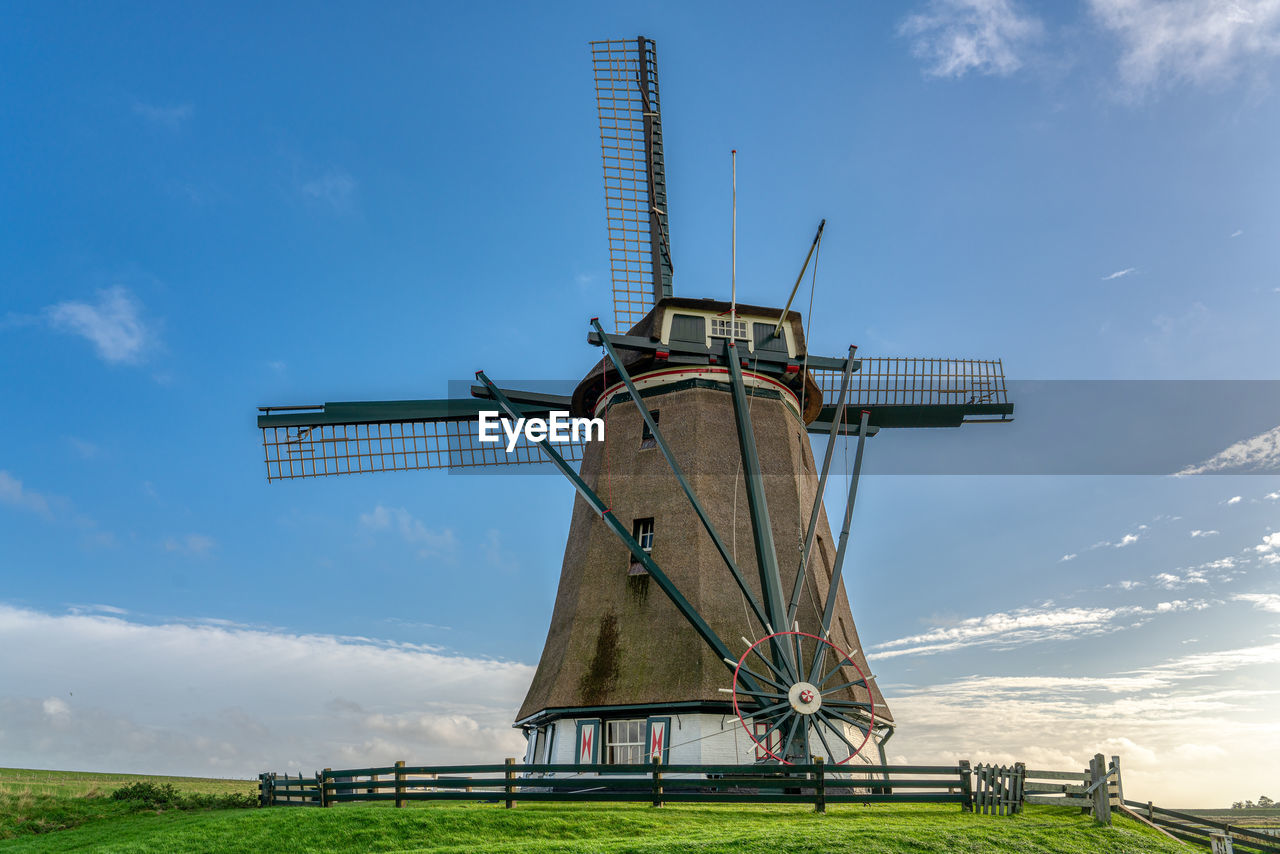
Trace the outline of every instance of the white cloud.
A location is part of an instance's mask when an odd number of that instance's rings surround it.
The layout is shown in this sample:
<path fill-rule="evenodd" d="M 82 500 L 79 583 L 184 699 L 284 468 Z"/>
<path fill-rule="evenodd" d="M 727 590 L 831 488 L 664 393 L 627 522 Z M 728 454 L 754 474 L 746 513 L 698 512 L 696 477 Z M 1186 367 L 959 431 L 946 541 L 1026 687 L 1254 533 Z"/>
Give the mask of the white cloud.
<path fill-rule="evenodd" d="M 133 112 L 153 124 L 174 131 L 190 118 L 194 112 L 193 107 L 189 104 L 182 104 L 170 106 L 159 106 L 137 101 L 133 103 Z"/>
<path fill-rule="evenodd" d="M 1235 238 L 1243 235 L 1245 231 L 1238 229 L 1230 235 L 1230 238 Z"/>
<path fill-rule="evenodd" d="M 393 508 L 377 505 L 373 511 L 359 515 L 359 524 L 367 530 L 376 532 L 393 531 L 399 534 L 406 542 L 420 547 L 418 553 L 420 557 L 449 556 L 456 548 L 456 538 L 451 528 L 430 529 L 417 519 L 404 508 Z M 486 548 L 495 542 L 492 535 L 486 540 Z"/>
<path fill-rule="evenodd" d="M 5 470 L 0 470 L 0 502 L 18 508 L 31 511 L 47 518 L 52 516 L 48 498 L 42 494 L 25 488 L 21 480 L 17 479 Z"/>
<path fill-rule="evenodd" d="M 1139 540 L 1139 535 L 1130 533 L 1123 536 L 1121 540 L 1113 545 L 1117 548 L 1123 548 Z"/>
<path fill-rule="evenodd" d="M 1015 645 L 1047 640 L 1060 640 L 1118 630 L 1120 619 L 1143 615 L 1143 608 L 1131 606 L 1119 608 L 1027 608 L 964 619 L 950 626 L 937 627 L 920 634 L 904 637 L 874 645 L 869 651 L 878 659 L 900 656 L 953 650 L 971 646 L 992 644 Z"/>
<path fill-rule="evenodd" d="M 425 763 L 493 761 L 523 752 L 523 737 L 509 726 L 534 670 L 527 665 L 451 654 L 425 646 L 212 625 L 147 624 L 101 615 L 53 615 L 0 605 L 0 755 L 20 767 L 101 768 L 124 772 L 253 776 L 264 770 L 313 772 L 319 768 L 388 763 L 396 759 Z"/>
<path fill-rule="evenodd" d="M 178 537 L 168 537 L 163 544 L 166 551 L 175 552 L 180 552 L 197 556 L 206 554 L 217 544 L 213 538 L 202 534 L 193 533 Z"/>
<path fill-rule="evenodd" d="M 98 456 L 100 452 L 100 448 L 93 442 L 74 436 L 67 436 L 67 443 L 84 459 L 92 459 Z"/>
<path fill-rule="evenodd" d="M 1225 502 L 1228 506 L 1237 504 L 1242 501 L 1242 496 L 1234 496 Z"/>
<path fill-rule="evenodd" d="M 330 170 L 322 175 L 302 183 L 299 188 L 302 195 L 311 200 L 325 204 L 335 211 L 344 211 L 349 208 L 358 184 L 352 176 L 342 170 Z"/>
<path fill-rule="evenodd" d="M 1065 554 L 1060 558 L 1060 562 L 1065 562 L 1073 560 L 1078 556 L 1076 553 L 1072 553 L 1068 554 Z"/>
<path fill-rule="evenodd" d="M 1232 600 L 1249 602 L 1259 609 L 1274 613 L 1280 613 L 1280 594 L 1258 593 L 1248 593 L 1232 595 Z"/>
<path fill-rule="evenodd" d="M 1089 0 L 1093 18 L 1121 42 L 1120 75 L 1125 91 L 1132 97 L 1175 82 L 1198 84 L 1233 79 L 1252 63 L 1265 62 L 1280 53 L 1280 4 L 1273 0 L 1101 0 Z"/>
<path fill-rule="evenodd" d="M 932 628 L 926 632 L 880 643 L 868 648 L 867 652 L 877 659 L 951 651 L 979 645 L 1008 648 L 1046 641 L 1061 641 L 1115 632 L 1141 625 L 1159 614 L 1204 610 L 1212 604 L 1204 600 L 1172 600 L 1148 609 L 1140 606 L 1053 608 L 1050 602 L 1038 608 L 1026 608 L 963 619 L 951 625 Z M 1156 575 L 1157 586 L 1170 586 L 1181 578 L 1167 574 Z M 1118 585 L 1127 590 L 1141 585 L 1136 582 L 1125 581 Z"/>
<path fill-rule="evenodd" d="M 1040 20 L 1021 11 L 1013 0 L 931 0 L 926 11 L 907 17 L 899 27 L 899 34 L 912 38 L 912 53 L 926 63 L 926 73 L 939 77 L 959 77 L 971 71 L 991 75 L 1008 75 L 1022 67 L 1027 50 L 1044 32 Z"/>
<path fill-rule="evenodd" d="M 1271 500 L 1280 500 L 1280 491 L 1277 491 L 1267 494 L 1264 499 Z"/>
<path fill-rule="evenodd" d="M 885 689 L 901 729 L 893 743 L 904 762 L 969 760 L 1002 763 L 1022 761 L 1033 767 L 1060 769 L 1082 768 L 1095 752 L 1121 755 L 1126 795 L 1137 799 L 1184 803 L 1193 802 L 1207 783 L 1203 775 L 1192 779 L 1182 773 L 1191 757 L 1215 755 L 1219 760 L 1202 768 L 1217 791 L 1264 791 L 1274 773 L 1269 756 L 1280 754 L 1280 723 L 1271 712 L 1280 694 L 1272 675 L 1280 661 L 1280 643 L 1265 642 L 1256 646 L 1183 656 L 1138 669 L 1085 676 L 972 676 L 942 682 Z M 1204 729 L 1205 720 L 1215 721 L 1210 735 Z M 987 720 L 987 727 L 972 727 L 973 720 Z"/>
<path fill-rule="evenodd" d="M 1280 548 L 1280 532 L 1276 532 L 1265 535 L 1261 544 L 1254 547 L 1256 552 L 1261 553 L 1271 552 Z"/>
<path fill-rule="evenodd" d="M 1101 277 L 1101 281 L 1108 281 L 1118 279 L 1133 273 L 1136 272 L 1136 268 L 1125 268 L 1125 269 L 1113 272 L 1107 275 Z"/>
<path fill-rule="evenodd" d="M 1220 532 L 1216 530 L 1203 530 L 1198 529 L 1190 531 L 1190 536 L 1194 538 L 1214 536 L 1220 534 Z"/>
<path fill-rule="evenodd" d="M 102 359 L 110 363 L 136 364 L 142 360 L 145 351 L 153 341 L 154 334 L 141 317 L 141 306 L 129 290 L 120 285 L 98 291 L 96 304 L 74 301 L 65 301 L 46 308 L 45 314 L 53 329 L 79 335 L 92 343 Z"/>

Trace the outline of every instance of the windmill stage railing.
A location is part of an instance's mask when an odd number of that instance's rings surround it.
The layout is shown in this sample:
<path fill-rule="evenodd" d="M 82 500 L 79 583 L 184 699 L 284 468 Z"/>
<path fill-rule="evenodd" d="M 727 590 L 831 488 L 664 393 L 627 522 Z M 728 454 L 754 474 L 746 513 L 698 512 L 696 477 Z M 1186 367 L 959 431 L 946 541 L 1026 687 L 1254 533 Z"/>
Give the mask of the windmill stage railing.
<path fill-rule="evenodd" d="M 858 357 L 861 367 L 852 375 L 849 395 L 850 407 L 869 406 L 970 404 L 1007 404 L 1009 399 L 1001 360 L 977 360 L 888 357 Z M 833 370 L 810 371 L 823 392 L 825 404 L 834 405 L 840 391 L 841 373 Z"/>

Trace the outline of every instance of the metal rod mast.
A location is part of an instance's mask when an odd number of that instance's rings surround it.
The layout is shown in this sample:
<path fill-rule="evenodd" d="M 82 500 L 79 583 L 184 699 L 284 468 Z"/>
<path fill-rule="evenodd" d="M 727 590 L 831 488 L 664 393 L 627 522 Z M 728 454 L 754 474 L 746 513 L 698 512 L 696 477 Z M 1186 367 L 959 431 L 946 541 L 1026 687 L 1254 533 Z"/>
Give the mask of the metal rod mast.
<path fill-rule="evenodd" d="M 842 577 L 842 566 L 848 542 L 853 511 L 856 499 L 870 413 L 868 410 L 862 410 L 853 472 L 837 551 L 824 607 L 820 635 L 825 638 L 828 634 Z M 824 648 L 820 648 L 815 657 L 810 679 L 816 677 L 822 666 Z"/>
<path fill-rule="evenodd" d="M 802 547 L 799 569 L 793 587 L 787 613 L 787 626 L 794 622 L 797 611 L 804 579 L 806 574 L 816 530 L 834 450 L 845 407 L 845 403 L 853 369 L 856 347 L 851 344 L 845 366 L 835 414 L 833 416 L 821 472 L 805 539 Z"/>
<path fill-rule="evenodd" d="M 764 478 L 760 466 L 740 362 L 740 355 L 733 339 L 728 339 L 725 346 L 725 356 L 731 380 L 732 396 L 753 537 L 761 583 L 761 590 L 769 620 L 767 627 L 771 632 L 788 630 L 785 622 L 786 608 L 782 598 L 781 583 L 765 489 Z M 799 662 L 792 662 L 792 650 L 775 640 L 770 642 L 779 668 L 792 672 L 793 678 L 799 679 Z"/>
<path fill-rule="evenodd" d="M 820 242 L 825 225 L 825 218 L 820 223 L 803 265 L 772 335 L 777 338 L 780 334 L 789 309 L 800 285 L 808 264 Z"/>
<path fill-rule="evenodd" d="M 731 255 L 731 300 L 730 323 L 730 341 L 736 334 L 736 148 L 731 153 L 732 193 Z"/>

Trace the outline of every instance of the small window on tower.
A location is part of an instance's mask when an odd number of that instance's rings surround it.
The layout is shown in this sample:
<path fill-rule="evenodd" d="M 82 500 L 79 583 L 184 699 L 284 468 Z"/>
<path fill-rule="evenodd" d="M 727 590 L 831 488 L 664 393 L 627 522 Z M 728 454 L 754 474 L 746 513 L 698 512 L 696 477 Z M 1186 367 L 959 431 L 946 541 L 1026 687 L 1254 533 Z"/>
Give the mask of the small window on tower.
<path fill-rule="evenodd" d="M 645 552 L 651 552 L 654 538 L 654 519 L 650 517 L 635 520 L 633 524 L 633 537 Z M 629 575 L 646 575 L 647 571 L 642 563 L 632 556 L 629 566 Z"/>
<path fill-rule="evenodd" d="M 731 320 L 727 318 L 718 317 L 711 320 L 711 337 L 747 339 L 747 324 L 745 320 Z"/>
<path fill-rule="evenodd" d="M 653 433 L 650 429 L 648 422 L 642 423 L 642 440 L 640 444 L 640 449 L 646 449 L 653 448 L 657 445 Z M 655 425 L 659 423 L 659 417 L 660 413 L 657 409 L 650 412 Z"/>

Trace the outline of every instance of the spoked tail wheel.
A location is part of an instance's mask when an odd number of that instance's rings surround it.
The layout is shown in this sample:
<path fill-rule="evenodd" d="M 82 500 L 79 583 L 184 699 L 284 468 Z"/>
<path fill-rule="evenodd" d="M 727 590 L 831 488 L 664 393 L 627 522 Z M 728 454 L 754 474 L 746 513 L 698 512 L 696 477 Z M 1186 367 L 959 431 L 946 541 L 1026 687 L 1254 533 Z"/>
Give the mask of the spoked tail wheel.
<path fill-rule="evenodd" d="M 803 761 L 808 762 L 812 733 L 823 747 L 828 762 L 845 765 L 867 745 L 875 720 L 874 702 L 866 676 L 849 654 L 817 635 L 794 631 L 774 633 L 753 643 L 738 661 L 733 680 L 733 706 L 743 728 L 762 753 L 783 764 L 794 764 L 785 757 L 798 736 L 804 746 Z M 861 739 L 847 735 L 850 727 L 861 735 Z M 857 675 L 849 680 L 847 668 Z M 865 702 L 858 694 L 866 694 Z"/>

